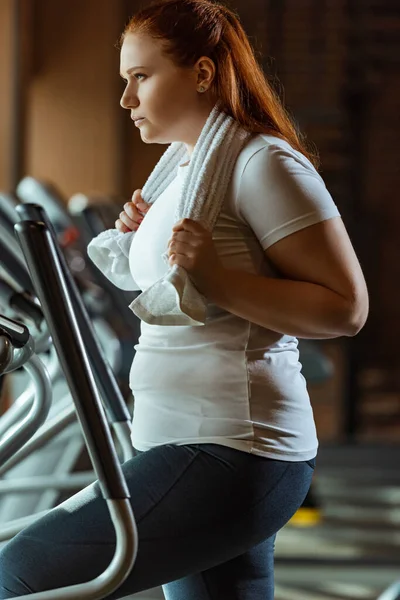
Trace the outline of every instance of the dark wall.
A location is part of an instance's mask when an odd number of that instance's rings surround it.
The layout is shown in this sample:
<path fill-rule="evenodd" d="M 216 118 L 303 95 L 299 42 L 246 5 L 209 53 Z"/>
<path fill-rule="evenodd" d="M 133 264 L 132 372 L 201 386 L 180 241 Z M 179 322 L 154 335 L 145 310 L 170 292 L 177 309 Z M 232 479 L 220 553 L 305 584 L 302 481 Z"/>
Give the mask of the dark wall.
<path fill-rule="evenodd" d="M 271 76 L 277 75 L 284 88 L 285 102 L 302 128 L 319 149 L 321 160 L 321 173 L 341 212 L 362 265 L 370 292 L 371 307 L 369 319 L 363 331 L 348 344 L 348 394 L 344 411 L 354 399 L 359 402 L 356 416 L 366 431 L 379 431 L 383 435 L 400 429 L 400 362 L 397 350 L 400 327 L 399 283 L 400 279 L 399 246 L 400 212 L 398 198 L 400 187 L 400 121 L 398 114 L 400 103 L 400 37 L 400 6 L 397 0 L 270 0 L 261 3 L 251 15 L 244 8 L 248 3 L 238 1 L 250 31 L 256 31 L 265 51 L 264 67 Z"/>

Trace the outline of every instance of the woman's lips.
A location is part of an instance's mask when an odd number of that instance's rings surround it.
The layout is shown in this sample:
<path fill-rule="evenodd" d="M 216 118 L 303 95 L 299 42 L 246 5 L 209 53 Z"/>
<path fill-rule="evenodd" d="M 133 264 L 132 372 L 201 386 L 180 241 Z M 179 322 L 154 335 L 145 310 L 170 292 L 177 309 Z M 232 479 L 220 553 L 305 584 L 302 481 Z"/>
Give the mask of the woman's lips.
<path fill-rule="evenodd" d="M 139 127 L 144 121 L 146 119 L 144 118 L 140 119 L 135 121 L 135 126 Z"/>

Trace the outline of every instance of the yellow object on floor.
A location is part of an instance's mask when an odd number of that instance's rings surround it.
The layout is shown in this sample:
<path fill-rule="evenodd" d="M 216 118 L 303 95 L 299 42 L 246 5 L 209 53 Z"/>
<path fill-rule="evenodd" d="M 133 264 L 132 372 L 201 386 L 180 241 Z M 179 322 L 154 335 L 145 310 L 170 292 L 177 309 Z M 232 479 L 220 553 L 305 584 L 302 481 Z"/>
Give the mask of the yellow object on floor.
<path fill-rule="evenodd" d="M 302 507 L 298 509 L 298 510 L 290 520 L 287 525 L 297 527 L 310 527 L 321 524 L 323 520 L 323 512 L 318 508 L 314 508 Z"/>

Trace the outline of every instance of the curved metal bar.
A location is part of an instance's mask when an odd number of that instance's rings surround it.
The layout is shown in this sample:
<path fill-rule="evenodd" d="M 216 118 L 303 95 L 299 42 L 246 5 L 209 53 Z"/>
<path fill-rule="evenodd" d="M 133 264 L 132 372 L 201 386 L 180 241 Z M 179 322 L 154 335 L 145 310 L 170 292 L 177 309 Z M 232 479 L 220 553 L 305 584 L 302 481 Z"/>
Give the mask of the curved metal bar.
<path fill-rule="evenodd" d="M 29 441 L 4 464 L 0 466 L 0 476 L 1 476 L 30 455 L 33 452 L 43 447 L 44 445 L 67 427 L 76 421 L 76 411 L 74 405 L 70 403 L 70 405 L 62 409 L 59 414 L 48 420 L 43 426 L 40 431 L 35 434 Z M 68 401 L 70 398 L 68 395 Z"/>
<path fill-rule="evenodd" d="M 388 588 L 379 596 L 377 600 L 400 600 L 400 581 L 397 581 Z"/>
<path fill-rule="evenodd" d="M 15 423 L 21 419 L 23 415 L 27 413 L 33 401 L 35 394 L 34 386 L 31 383 L 29 386 L 0 418 L 0 439 Z"/>
<path fill-rule="evenodd" d="M 11 427 L 22 418 L 23 414 L 27 413 L 31 406 L 35 396 L 35 391 L 33 381 L 29 386 L 16 400 L 7 411 L 5 414 L 0 417 L 0 439 L 9 429 Z M 54 347 L 49 348 L 47 343 L 46 348 L 50 350 L 51 356 L 50 360 L 45 366 L 47 370 L 53 386 L 60 380 L 63 376 L 56 354 Z M 35 341 L 36 349 L 38 353 L 42 351 L 38 347 L 38 342 Z M 2 467 L 0 467 L 0 476 L 2 472 Z"/>
<path fill-rule="evenodd" d="M 34 381 L 36 389 L 36 393 L 34 401 L 28 414 L 22 421 L 9 430 L 5 436 L 0 441 L 0 465 L 4 463 L 24 445 L 34 434 L 45 421 L 48 415 L 51 405 L 52 395 L 51 382 L 46 369 L 38 357 L 33 356 L 23 366 Z"/>

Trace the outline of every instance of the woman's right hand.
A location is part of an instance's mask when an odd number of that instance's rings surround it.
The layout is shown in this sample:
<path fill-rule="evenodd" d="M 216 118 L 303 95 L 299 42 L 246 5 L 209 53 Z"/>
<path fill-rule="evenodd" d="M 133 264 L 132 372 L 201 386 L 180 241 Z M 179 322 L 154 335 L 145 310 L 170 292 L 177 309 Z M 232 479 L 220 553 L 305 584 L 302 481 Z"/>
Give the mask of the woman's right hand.
<path fill-rule="evenodd" d="M 122 233 L 126 233 L 137 230 L 151 206 L 150 204 L 145 203 L 141 196 L 142 189 L 134 191 L 131 202 L 127 202 L 124 206 L 124 211 L 120 212 L 119 218 L 115 223 L 116 229 Z"/>

